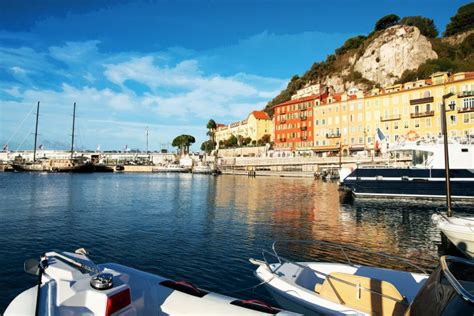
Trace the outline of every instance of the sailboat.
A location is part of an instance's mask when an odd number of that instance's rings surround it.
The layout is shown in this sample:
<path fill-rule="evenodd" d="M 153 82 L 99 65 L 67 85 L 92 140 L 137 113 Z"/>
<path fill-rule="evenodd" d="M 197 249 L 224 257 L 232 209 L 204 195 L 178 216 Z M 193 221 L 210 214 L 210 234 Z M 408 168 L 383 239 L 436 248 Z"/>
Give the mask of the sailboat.
<path fill-rule="evenodd" d="M 16 157 L 12 164 L 13 169 L 17 171 L 26 171 L 39 172 L 48 171 L 47 167 L 45 163 L 45 159 L 41 159 L 37 160 L 36 157 L 37 142 L 38 130 L 38 122 L 40 106 L 40 102 L 38 100 L 37 107 L 36 115 L 35 132 L 34 144 L 33 153 L 33 161 L 28 161 L 20 156 L 21 157 Z"/>
<path fill-rule="evenodd" d="M 74 102 L 73 112 L 72 133 L 71 143 L 70 158 L 46 158 L 36 159 L 36 149 L 38 130 L 39 107 L 40 103 L 38 101 L 36 117 L 35 139 L 34 143 L 33 162 L 27 161 L 21 158 L 17 158 L 12 165 L 13 168 L 18 171 L 26 171 L 69 172 L 90 172 L 94 171 L 94 167 L 92 163 L 88 162 L 86 157 L 74 157 L 75 124 L 76 103 Z"/>
<path fill-rule="evenodd" d="M 443 214 L 435 214 L 432 216 L 432 220 L 440 230 L 463 254 L 472 259 L 474 259 L 474 217 L 460 216 L 453 216 L 453 212 L 451 206 L 451 192 L 450 173 L 449 156 L 447 134 L 447 128 L 444 104 L 444 99 L 452 95 L 451 93 L 443 97 L 442 116 L 442 129 L 444 137 L 444 148 L 446 180 L 446 192 L 447 212 L 446 216 Z"/>

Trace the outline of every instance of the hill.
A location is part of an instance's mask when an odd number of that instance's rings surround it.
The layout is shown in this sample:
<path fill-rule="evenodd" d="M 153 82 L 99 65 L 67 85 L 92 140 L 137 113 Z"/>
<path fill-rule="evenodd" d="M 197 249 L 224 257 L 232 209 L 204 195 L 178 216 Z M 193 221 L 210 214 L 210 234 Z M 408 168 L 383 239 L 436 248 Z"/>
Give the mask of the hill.
<path fill-rule="evenodd" d="M 284 90 L 266 105 L 265 111 L 272 114 L 272 106 L 290 100 L 292 95 L 298 90 L 307 86 L 319 83 L 322 90 L 330 89 L 335 92 L 341 92 L 352 87 L 356 87 L 365 91 L 374 87 L 385 86 L 429 77 L 433 73 L 439 71 L 457 72 L 462 71 L 474 71 L 474 2 L 459 8 L 455 16 L 451 17 L 451 21 L 447 26 L 443 37 L 438 37 L 438 32 L 431 18 L 417 16 L 400 18 L 393 14 L 383 17 L 376 23 L 373 31 L 366 36 L 361 35 L 350 38 L 339 48 L 324 61 L 315 63 L 302 76 L 294 75 Z"/>

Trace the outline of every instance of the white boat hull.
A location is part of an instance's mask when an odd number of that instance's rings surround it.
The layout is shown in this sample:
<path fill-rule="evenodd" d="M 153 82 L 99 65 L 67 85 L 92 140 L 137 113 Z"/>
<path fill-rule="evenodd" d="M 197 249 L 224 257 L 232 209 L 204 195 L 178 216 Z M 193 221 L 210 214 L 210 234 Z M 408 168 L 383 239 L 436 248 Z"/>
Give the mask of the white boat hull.
<path fill-rule="evenodd" d="M 266 282 L 266 287 L 282 308 L 307 315 L 327 314 L 350 315 L 370 315 L 362 311 L 357 310 L 345 305 L 339 304 L 324 298 L 314 292 L 314 285 L 310 282 L 322 282 L 325 277 L 316 273 L 310 277 L 308 281 L 298 284 L 301 280 L 302 268 L 294 267 L 289 264 L 285 263 L 277 273 L 272 273 L 265 264 L 260 265 L 255 274 L 260 280 Z M 368 276 L 393 283 L 407 299 L 411 303 L 428 276 L 426 275 L 385 269 L 334 263 L 297 263 L 303 265 L 309 265 L 316 270 L 321 271 L 328 274 L 335 271 L 353 274 Z M 271 264 L 272 269 L 277 268 L 279 264 Z M 308 270 L 311 274 L 315 271 Z M 306 276 L 310 275 L 306 272 Z"/>
<path fill-rule="evenodd" d="M 458 217 L 453 217 L 449 218 L 436 214 L 432 215 L 432 220 L 448 239 L 462 252 L 467 256 L 472 259 L 474 259 L 474 217 L 468 217 L 464 218 Z"/>

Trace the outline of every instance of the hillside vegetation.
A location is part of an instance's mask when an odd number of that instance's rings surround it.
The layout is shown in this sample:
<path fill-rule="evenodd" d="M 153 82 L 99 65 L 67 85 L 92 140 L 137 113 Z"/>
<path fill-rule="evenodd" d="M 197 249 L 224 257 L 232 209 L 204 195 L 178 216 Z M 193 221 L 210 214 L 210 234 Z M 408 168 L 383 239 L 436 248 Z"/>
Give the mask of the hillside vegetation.
<path fill-rule="evenodd" d="M 345 84 L 355 85 L 365 89 L 376 87 L 380 84 L 367 79 L 359 72 L 354 70 L 354 64 L 377 38 L 384 35 L 388 28 L 398 25 L 413 27 L 417 28 L 421 34 L 431 42 L 432 49 L 439 57 L 428 59 L 419 65 L 417 69 L 406 70 L 397 78 L 396 82 L 400 83 L 428 77 L 434 72 L 441 71 L 457 72 L 462 71 L 474 71 L 474 3 L 470 3 L 459 8 L 456 15 L 452 17 L 444 32 L 444 37 L 439 38 L 437 29 L 432 19 L 419 16 L 405 17 L 401 19 L 394 13 L 381 18 L 375 25 L 374 30 L 366 36 L 360 35 L 347 39 L 342 46 L 337 49 L 323 61 L 314 63 L 302 76 L 294 75 L 284 90 L 267 104 L 265 111 L 272 114 L 272 106 L 290 100 L 292 95 L 298 90 L 308 85 L 318 83 L 324 86 L 329 86 L 332 78 L 335 76 L 341 79 Z M 376 62 L 380 62 L 377 57 Z"/>

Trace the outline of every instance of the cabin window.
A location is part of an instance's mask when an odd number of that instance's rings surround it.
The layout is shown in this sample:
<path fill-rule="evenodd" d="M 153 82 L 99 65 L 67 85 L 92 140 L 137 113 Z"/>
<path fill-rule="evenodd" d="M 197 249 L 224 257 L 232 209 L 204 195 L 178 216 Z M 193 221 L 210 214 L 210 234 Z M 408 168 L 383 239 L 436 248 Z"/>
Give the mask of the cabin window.
<path fill-rule="evenodd" d="M 468 152 L 468 148 L 463 148 L 462 147 L 461 152 Z"/>

